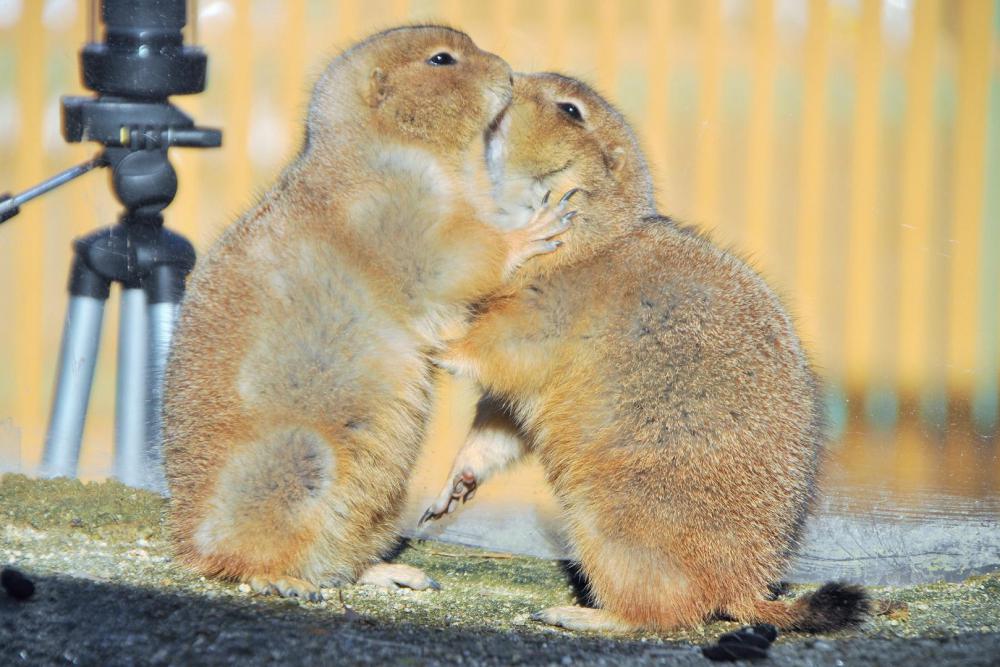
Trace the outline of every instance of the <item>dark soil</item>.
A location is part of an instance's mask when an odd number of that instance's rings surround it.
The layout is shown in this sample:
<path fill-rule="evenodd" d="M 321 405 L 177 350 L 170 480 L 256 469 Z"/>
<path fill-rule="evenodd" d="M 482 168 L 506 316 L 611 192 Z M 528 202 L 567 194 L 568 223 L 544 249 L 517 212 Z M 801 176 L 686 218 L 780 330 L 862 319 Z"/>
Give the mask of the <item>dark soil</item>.
<path fill-rule="evenodd" d="M 35 584 L 35 594 L 22 602 L 0 592 L 0 664 L 118 665 L 265 664 L 597 664 L 709 664 L 699 649 L 738 625 L 719 621 L 686 632 L 603 637 L 553 629 L 530 621 L 531 613 L 547 606 L 572 603 L 575 592 L 561 563 L 480 551 L 434 542 L 412 542 L 402 549 L 397 560 L 421 567 L 442 584 L 441 592 L 388 591 L 365 586 L 326 590 L 323 602 L 312 603 L 256 596 L 243 586 L 201 578 L 172 563 L 162 521 L 163 499 L 113 482 L 83 484 L 68 480 L 34 480 L 9 474 L 0 481 L 0 563 L 17 568 Z M 782 634 L 771 650 L 768 664 L 850 665 L 855 664 L 996 665 L 1000 654 L 1000 576 L 998 572 L 957 583 L 871 589 L 879 612 L 859 630 L 821 636 Z M 792 586 L 792 596 L 810 587 Z"/>

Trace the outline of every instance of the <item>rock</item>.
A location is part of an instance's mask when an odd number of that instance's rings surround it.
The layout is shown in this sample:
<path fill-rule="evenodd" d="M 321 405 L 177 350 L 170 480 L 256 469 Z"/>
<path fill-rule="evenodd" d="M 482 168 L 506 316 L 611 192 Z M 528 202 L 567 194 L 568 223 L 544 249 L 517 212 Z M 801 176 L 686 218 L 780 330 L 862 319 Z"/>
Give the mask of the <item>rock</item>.
<path fill-rule="evenodd" d="M 10 597 L 19 600 L 27 600 L 35 593 L 35 586 L 33 582 L 19 571 L 13 568 L 4 568 L 0 574 L 0 583 Z"/>

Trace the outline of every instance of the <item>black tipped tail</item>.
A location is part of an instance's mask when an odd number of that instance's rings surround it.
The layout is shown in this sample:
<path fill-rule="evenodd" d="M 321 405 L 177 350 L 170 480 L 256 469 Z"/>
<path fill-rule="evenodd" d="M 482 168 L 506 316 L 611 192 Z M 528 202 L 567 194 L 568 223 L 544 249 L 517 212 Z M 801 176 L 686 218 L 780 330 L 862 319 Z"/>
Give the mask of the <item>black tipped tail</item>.
<path fill-rule="evenodd" d="M 871 607 L 870 597 L 862 586 L 841 582 L 829 582 L 815 591 L 800 596 L 793 600 L 760 600 L 744 613 L 733 613 L 734 617 L 744 622 L 769 623 L 783 630 L 817 633 L 828 632 L 855 627 L 863 623 L 870 613 Z"/>
<path fill-rule="evenodd" d="M 799 613 L 791 629 L 807 632 L 826 632 L 855 627 L 863 623 L 870 613 L 871 604 L 869 596 L 862 586 L 841 582 L 829 582 L 814 592 L 806 594 L 795 601 L 793 605 Z"/>

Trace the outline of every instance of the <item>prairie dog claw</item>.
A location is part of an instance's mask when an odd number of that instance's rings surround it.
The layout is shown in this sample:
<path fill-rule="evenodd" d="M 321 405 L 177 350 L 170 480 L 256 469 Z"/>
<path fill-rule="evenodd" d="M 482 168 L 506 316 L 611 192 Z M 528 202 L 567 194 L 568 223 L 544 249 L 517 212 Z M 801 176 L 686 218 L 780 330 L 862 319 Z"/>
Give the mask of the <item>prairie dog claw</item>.
<path fill-rule="evenodd" d="M 424 513 L 419 521 L 418 526 L 429 520 L 437 519 L 445 514 L 453 512 L 459 501 L 463 503 L 473 498 L 477 489 L 478 483 L 475 473 L 470 468 L 465 468 L 444 488 L 435 501 Z"/>
<path fill-rule="evenodd" d="M 311 583 L 304 580 L 286 576 L 271 577 L 253 576 L 246 580 L 253 592 L 263 595 L 277 595 L 283 597 L 295 597 L 310 601 L 319 602 L 322 598 L 319 588 Z"/>
<path fill-rule="evenodd" d="M 546 192 L 528 223 L 524 226 L 509 232 L 508 237 L 511 249 L 506 268 L 508 276 L 527 260 L 538 255 L 552 253 L 563 244 L 554 238 L 569 229 L 571 221 L 576 216 L 577 211 L 564 212 L 567 204 L 572 196 L 578 192 L 580 188 L 572 188 L 563 195 L 554 207 L 549 204 L 551 191 Z"/>
<path fill-rule="evenodd" d="M 580 191 L 580 188 L 574 187 L 568 191 L 560 198 L 559 203 L 560 206 L 564 206 L 572 197 Z M 543 204 L 548 200 L 543 200 Z"/>

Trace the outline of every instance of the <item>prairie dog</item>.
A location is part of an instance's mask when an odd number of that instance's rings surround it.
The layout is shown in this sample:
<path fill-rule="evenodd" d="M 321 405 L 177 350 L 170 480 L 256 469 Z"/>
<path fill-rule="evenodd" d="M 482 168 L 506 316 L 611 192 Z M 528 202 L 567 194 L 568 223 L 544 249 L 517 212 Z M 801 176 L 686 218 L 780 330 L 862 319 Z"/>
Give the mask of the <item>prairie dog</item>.
<path fill-rule="evenodd" d="M 501 232 L 489 222 L 494 208 L 483 158 L 485 131 L 510 101 L 512 80 L 508 64 L 477 47 L 466 34 L 441 26 L 412 26 L 376 34 L 335 58 L 318 79 L 310 102 L 304 148 L 257 205 L 227 229 L 191 275 L 167 369 L 164 412 L 165 464 L 171 495 L 170 520 L 179 559 L 202 573 L 248 582 L 257 592 L 316 597 L 322 583 L 356 581 L 424 587 L 432 584 L 414 568 L 371 566 L 393 543 L 408 476 L 420 443 L 432 384 L 428 355 L 442 346 L 442 335 L 466 320 L 468 304 L 497 289 L 525 258 L 553 250 L 567 222 L 545 214 L 513 232 Z"/>
<path fill-rule="evenodd" d="M 792 602 L 767 600 L 768 584 L 777 580 L 795 546 L 813 496 L 824 443 L 818 383 L 782 303 L 760 277 L 739 258 L 656 213 L 649 171 L 626 120 L 585 84 L 556 74 L 516 75 L 513 103 L 491 139 L 490 166 L 502 205 L 507 211 L 525 210 L 538 192 L 568 184 L 582 188 L 572 204 L 580 213 L 563 239 L 564 248 L 527 266 L 512 297 L 494 301 L 441 358 L 441 365 L 479 381 L 486 394 L 469 440 L 458 456 L 449 479 L 424 519 L 451 511 L 493 472 L 517 459 L 526 447 L 535 450 L 564 512 L 568 539 L 600 609 L 565 607 L 542 610 L 537 620 L 574 629 L 668 629 L 696 624 L 719 612 L 743 622 L 768 622 L 789 630 L 824 631 L 859 623 L 868 605 L 861 588 L 833 582 Z"/>

